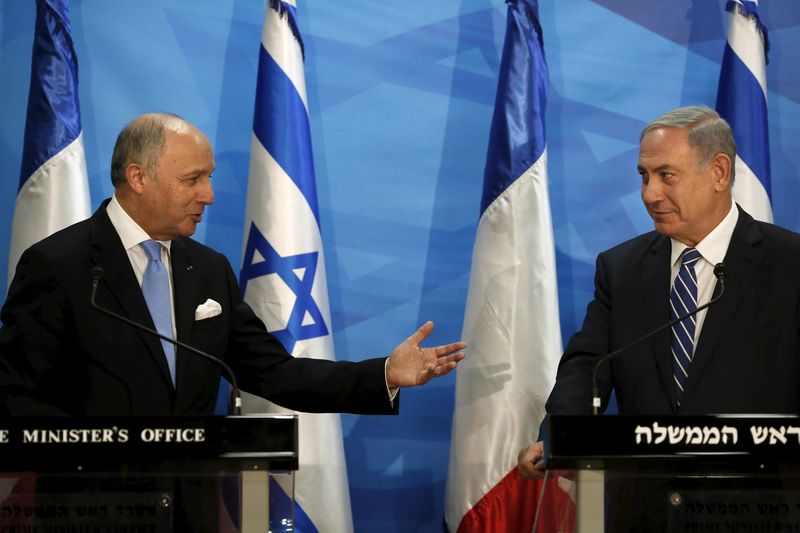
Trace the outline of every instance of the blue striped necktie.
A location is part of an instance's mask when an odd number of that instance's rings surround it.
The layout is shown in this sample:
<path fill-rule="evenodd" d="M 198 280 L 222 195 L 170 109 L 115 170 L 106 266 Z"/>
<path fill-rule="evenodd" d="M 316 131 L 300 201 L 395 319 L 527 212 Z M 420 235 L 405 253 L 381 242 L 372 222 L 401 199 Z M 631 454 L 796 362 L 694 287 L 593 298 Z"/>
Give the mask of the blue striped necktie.
<path fill-rule="evenodd" d="M 155 326 L 157 331 L 164 336 L 173 338 L 172 314 L 168 273 L 161 259 L 161 243 L 151 240 L 140 243 L 147 256 L 149 261 L 143 276 L 142 291 Z M 160 341 L 166 358 L 173 385 L 175 381 L 175 346 L 164 339 Z"/>
<path fill-rule="evenodd" d="M 687 248 L 682 255 L 682 263 L 679 271 L 674 281 L 670 296 L 671 311 L 670 318 L 674 320 L 697 309 L 697 278 L 694 267 L 696 262 L 702 257 L 695 248 Z M 692 361 L 694 348 L 694 340 L 696 328 L 696 316 L 694 315 L 673 325 L 671 346 L 673 362 L 673 373 L 679 405 Z"/>

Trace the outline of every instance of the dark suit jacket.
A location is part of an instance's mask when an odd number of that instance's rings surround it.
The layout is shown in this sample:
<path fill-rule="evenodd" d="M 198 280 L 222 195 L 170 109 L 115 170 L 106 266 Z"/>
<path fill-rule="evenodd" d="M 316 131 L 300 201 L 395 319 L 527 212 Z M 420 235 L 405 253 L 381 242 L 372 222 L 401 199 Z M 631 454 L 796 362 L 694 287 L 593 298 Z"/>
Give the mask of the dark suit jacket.
<path fill-rule="evenodd" d="M 800 235 L 772 225 L 755 221 L 740 208 L 739 217 L 725 259 L 727 273 L 724 295 L 709 308 L 700 334 L 680 407 L 677 405 L 672 375 L 669 328 L 618 355 L 599 369 L 599 387 L 605 405 L 613 389 L 616 394 L 620 414 L 800 413 Z M 591 371 L 600 357 L 621 347 L 669 321 L 670 263 L 671 247 L 669 238 L 651 232 L 624 243 L 599 255 L 597 259 L 594 300 L 589 304 L 582 329 L 571 339 L 559 365 L 556 384 L 547 403 L 547 411 L 554 414 L 589 414 L 591 410 Z"/>
<path fill-rule="evenodd" d="M 104 203 L 91 218 L 57 233 L 28 249 L 21 257 L 1 315 L 3 325 L 0 331 L 0 411 L 6 414 L 139 415 L 213 413 L 220 376 L 220 367 L 183 349 L 177 349 L 176 386 L 172 385 L 159 339 L 96 311 L 90 304 L 92 266 L 101 265 L 106 273 L 97 291 L 97 304 L 154 328 L 141 291 L 123 246 L 107 215 Z M 242 299 L 233 271 L 224 256 L 188 238 L 177 238 L 171 244 L 176 329 L 179 340 L 225 360 L 233 369 L 243 389 L 295 410 L 317 412 L 391 413 L 397 411 L 387 397 L 383 358 L 356 363 L 292 358 Z M 194 311 L 209 298 L 221 303 L 222 315 L 195 322 Z"/>

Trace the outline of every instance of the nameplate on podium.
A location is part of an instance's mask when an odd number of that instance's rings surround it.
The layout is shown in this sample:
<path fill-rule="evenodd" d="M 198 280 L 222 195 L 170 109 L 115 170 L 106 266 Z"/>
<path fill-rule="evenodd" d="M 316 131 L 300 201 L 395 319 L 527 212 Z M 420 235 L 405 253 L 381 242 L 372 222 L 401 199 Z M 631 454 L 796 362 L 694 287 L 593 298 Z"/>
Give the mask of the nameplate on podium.
<path fill-rule="evenodd" d="M 116 417 L 26 417 L 0 418 L 0 471 L 51 470 L 116 470 L 122 465 L 135 465 L 136 469 L 165 468 L 180 470 L 183 464 L 195 469 L 199 463 L 211 468 L 233 467 L 296 470 L 298 465 L 297 446 L 297 415 Z"/>
<path fill-rule="evenodd" d="M 558 469 L 587 468 L 638 468 L 645 463 L 663 463 L 676 468 L 702 463 L 707 467 L 717 463 L 721 466 L 729 466 L 734 462 L 741 467 L 762 469 L 769 465 L 787 461 L 795 462 L 800 454 L 800 418 L 793 416 L 752 415 L 686 416 L 577 416 L 557 415 L 548 417 L 544 425 L 545 456 L 547 467 Z"/>

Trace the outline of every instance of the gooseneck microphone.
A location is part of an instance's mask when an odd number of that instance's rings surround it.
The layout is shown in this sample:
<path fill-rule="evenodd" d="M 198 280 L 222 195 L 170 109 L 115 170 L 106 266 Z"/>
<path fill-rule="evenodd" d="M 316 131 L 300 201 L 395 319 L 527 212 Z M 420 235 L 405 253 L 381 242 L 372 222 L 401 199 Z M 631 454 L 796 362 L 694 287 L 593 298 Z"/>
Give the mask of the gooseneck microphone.
<path fill-rule="evenodd" d="M 600 358 L 594 366 L 592 378 L 592 411 L 593 415 L 598 415 L 601 402 L 597 385 L 597 373 L 600 366 L 612 358 L 669 327 L 690 317 L 707 308 L 720 299 L 724 292 L 726 273 L 726 268 L 724 263 L 719 263 L 714 266 L 713 272 L 720 284 L 720 289 L 719 293 L 705 304 L 686 314 L 670 321 L 663 325 L 649 332 L 618 349 Z"/>
<path fill-rule="evenodd" d="M 230 414 L 237 415 L 241 414 L 241 397 L 236 377 L 231 368 L 221 359 L 170 337 L 163 335 L 157 331 L 98 305 L 95 300 L 97 289 L 100 281 L 104 275 L 104 269 L 100 266 L 94 266 L 91 271 L 92 275 L 91 305 L 96 309 L 101 312 L 133 327 L 146 332 L 150 334 L 197 355 L 201 356 L 213 362 L 218 365 L 223 369 L 225 376 L 229 381 L 231 386 L 228 409 Z"/>

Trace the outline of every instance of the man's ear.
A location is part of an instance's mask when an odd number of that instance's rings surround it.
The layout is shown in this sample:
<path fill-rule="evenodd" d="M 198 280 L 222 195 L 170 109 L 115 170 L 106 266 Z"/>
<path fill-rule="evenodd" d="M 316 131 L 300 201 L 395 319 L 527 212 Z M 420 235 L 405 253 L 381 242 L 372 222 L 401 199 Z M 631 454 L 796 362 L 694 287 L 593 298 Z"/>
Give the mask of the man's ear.
<path fill-rule="evenodd" d="M 125 169 L 126 181 L 132 190 L 138 194 L 142 194 L 144 187 L 144 182 L 147 178 L 143 166 L 137 163 L 129 163 Z"/>
<path fill-rule="evenodd" d="M 718 192 L 729 190 L 732 184 L 731 182 L 731 178 L 733 166 L 733 162 L 729 156 L 723 153 L 717 153 L 711 161 L 711 167 L 714 189 Z"/>

